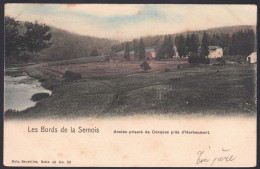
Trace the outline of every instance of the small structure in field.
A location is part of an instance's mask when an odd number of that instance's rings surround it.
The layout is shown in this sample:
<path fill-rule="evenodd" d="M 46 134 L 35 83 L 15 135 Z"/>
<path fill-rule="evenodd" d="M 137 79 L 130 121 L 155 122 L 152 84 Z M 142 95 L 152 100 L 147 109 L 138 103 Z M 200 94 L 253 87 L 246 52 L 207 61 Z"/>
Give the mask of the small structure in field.
<path fill-rule="evenodd" d="M 257 63 L 257 53 L 255 52 L 251 53 L 247 58 L 247 62 L 250 63 Z"/>
<path fill-rule="evenodd" d="M 145 57 L 147 60 L 154 59 L 156 55 L 156 52 L 154 47 L 149 47 L 145 48 Z M 124 51 L 121 51 L 114 53 L 112 57 L 111 58 L 111 59 L 116 60 L 124 60 Z M 139 56 L 138 52 L 136 55 L 135 52 L 133 50 L 129 52 L 130 58 L 130 60 L 139 60 Z"/>
<path fill-rule="evenodd" d="M 145 48 L 146 55 L 145 53 L 146 60 L 147 59 L 154 59 L 156 56 L 155 48 Z"/>
<path fill-rule="evenodd" d="M 82 78 L 81 74 L 76 72 L 70 71 L 66 71 L 62 77 L 66 80 L 74 80 L 81 79 Z"/>
<path fill-rule="evenodd" d="M 214 58 L 222 58 L 223 56 L 223 49 L 221 47 L 217 46 L 208 46 L 209 51 L 208 58 L 212 59 L 212 58 L 216 59 Z"/>

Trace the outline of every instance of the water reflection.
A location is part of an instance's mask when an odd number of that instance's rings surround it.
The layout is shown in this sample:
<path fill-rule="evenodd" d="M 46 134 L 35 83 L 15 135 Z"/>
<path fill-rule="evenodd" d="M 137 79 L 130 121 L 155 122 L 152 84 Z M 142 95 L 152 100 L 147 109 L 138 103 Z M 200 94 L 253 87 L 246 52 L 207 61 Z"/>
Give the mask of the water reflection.
<path fill-rule="evenodd" d="M 51 94 L 51 91 L 47 90 L 48 89 L 43 88 L 38 80 L 28 76 L 21 76 L 15 77 L 9 76 L 5 76 L 4 79 L 4 112 L 8 109 L 18 110 L 19 111 L 24 110 L 35 105 L 36 103 L 30 100 L 32 95 L 36 94 L 37 93 L 47 93 Z"/>

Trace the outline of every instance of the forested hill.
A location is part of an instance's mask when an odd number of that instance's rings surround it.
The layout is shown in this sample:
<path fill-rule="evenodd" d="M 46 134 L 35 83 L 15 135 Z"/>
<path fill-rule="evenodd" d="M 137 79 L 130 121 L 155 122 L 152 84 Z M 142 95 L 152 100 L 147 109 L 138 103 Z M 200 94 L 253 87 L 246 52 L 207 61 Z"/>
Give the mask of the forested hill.
<path fill-rule="evenodd" d="M 180 34 L 181 34 L 185 36 L 189 33 L 189 34 L 193 33 L 198 34 L 200 40 L 202 37 L 204 32 L 205 32 L 211 36 L 214 34 L 221 34 L 221 33 L 225 34 L 229 34 L 231 35 L 236 32 L 240 30 L 241 30 L 253 29 L 255 34 L 256 32 L 256 25 L 237 25 L 239 26 L 235 26 L 221 27 L 208 29 L 206 30 L 194 31 L 180 32 L 182 33 L 173 34 L 173 36 Z"/>
<path fill-rule="evenodd" d="M 52 36 L 51 41 L 52 44 L 50 48 L 45 49 L 40 52 L 39 55 L 38 59 L 43 60 L 62 60 L 75 58 L 84 57 L 89 57 L 91 52 L 94 50 L 97 50 L 99 55 L 108 54 L 109 54 L 110 50 L 111 50 L 111 46 L 118 44 L 120 42 L 113 40 L 111 40 L 103 38 L 99 38 L 88 36 L 84 36 L 72 33 L 69 32 L 64 30 L 53 27 L 51 27 L 51 32 Z"/>
<path fill-rule="evenodd" d="M 256 25 L 240 25 L 236 26 L 232 26 L 224 27 L 213 28 L 205 30 L 194 31 L 190 30 L 181 32 L 179 33 L 171 34 L 171 37 L 174 39 L 176 36 L 181 34 L 185 36 L 186 38 L 187 34 L 191 34 L 193 33 L 197 34 L 200 40 L 201 40 L 204 32 L 205 32 L 211 36 L 214 34 L 221 34 L 221 33 L 225 34 L 229 34 L 230 36 L 234 33 L 240 30 L 253 29 L 253 30 L 256 35 Z M 142 37 L 144 41 L 145 46 L 149 46 L 148 47 L 152 46 L 157 47 L 163 42 L 164 38 L 163 32 L 162 31 L 162 35 L 150 36 Z M 118 44 L 112 47 L 113 52 L 117 51 L 124 50 L 125 44 L 126 43 L 120 43 L 122 44 Z M 132 43 L 130 43 L 130 47 L 132 47 Z M 140 40 L 138 39 L 137 39 L 138 41 Z"/>

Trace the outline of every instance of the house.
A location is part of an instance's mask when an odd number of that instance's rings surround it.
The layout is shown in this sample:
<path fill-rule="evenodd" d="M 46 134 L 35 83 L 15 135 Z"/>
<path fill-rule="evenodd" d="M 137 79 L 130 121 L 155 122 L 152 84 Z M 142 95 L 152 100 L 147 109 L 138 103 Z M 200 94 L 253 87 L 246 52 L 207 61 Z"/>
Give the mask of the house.
<path fill-rule="evenodd" d="M 147 60 L 154 59 L 156 56 L 155 48 L 151 47 L 147 47 L 146 49 L 145 47 L 145 57 Z M 123 60 L 124 58 L 124 51 L 120 51 L 115 53 L 114 53 L 112 57 L 113 60 Z M 135 54 L 133 50 L 129 52 L 130 58 L 130 60 L 139 60 L 139 55 L 137 54 L 136 56 Z"/>
<path fill-rule="evenodd" d="M 257 53 L 255 52 L 251 53 L 247 58 L 247 62 L 250 63 L 257 63 Z"/>
<path fill-rule="evenodd" d="M 145 57 L 148 61 L 150 59 L 154 59 L 156 56 L 155 48 L 151 48 L 153 47 L 149 48 L 145 48 L 145 53 L 146 51 L 145 56 Z"/>
<path fill-rule="evenodd" d="M 222 58 L 223 56 L 223 49 L 221 47 L 217 46 L 208 46 L 209 51 L 208 58 Z"/>

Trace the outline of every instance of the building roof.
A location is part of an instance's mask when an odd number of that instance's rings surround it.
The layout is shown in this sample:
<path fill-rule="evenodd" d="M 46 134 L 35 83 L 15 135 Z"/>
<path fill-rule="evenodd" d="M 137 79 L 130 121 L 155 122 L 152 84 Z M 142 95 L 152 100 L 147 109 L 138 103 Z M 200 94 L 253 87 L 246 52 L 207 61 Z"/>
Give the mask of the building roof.
<path fill-rule="evenodd" d="M 208 46 L 209 50 L 215 50 L 220 48 L 222 47 L 216 46 Z"/>
<path fill-rule="evenodd" d="M 155 48 L 145 48 L 146 53 L 155 52 Z"/>
<path fill-rule="evenodd" d="M 117 55 L 124 55 L 124 51 L 120 51 L 118 52 L 114 53 Z"/>
<path fill-rule="evenodd" d="M 257 53 L 256 52 L 252 52 L 248 57 L 257 57 Z"/>
<path fill-rule="evenodd" d="M 146 53 L 155 52 L 155 48 L 145 48 L 145 51 Z M 118 51 L 120 52 L 116 52 L 115 55 L 124 55 L 124 51 Z M 133 49 L 131 52 L 130 50 L 130 55 L 133 55 L 134 53 Z"/>

